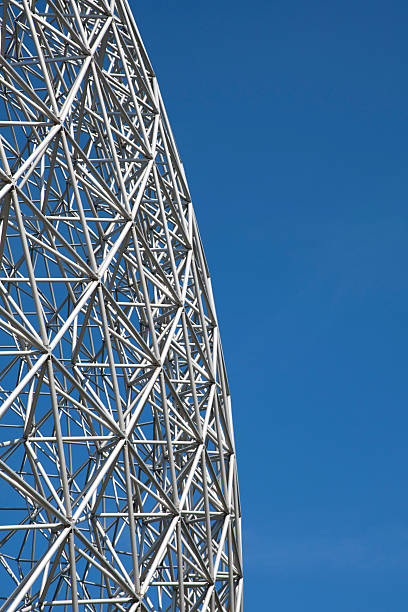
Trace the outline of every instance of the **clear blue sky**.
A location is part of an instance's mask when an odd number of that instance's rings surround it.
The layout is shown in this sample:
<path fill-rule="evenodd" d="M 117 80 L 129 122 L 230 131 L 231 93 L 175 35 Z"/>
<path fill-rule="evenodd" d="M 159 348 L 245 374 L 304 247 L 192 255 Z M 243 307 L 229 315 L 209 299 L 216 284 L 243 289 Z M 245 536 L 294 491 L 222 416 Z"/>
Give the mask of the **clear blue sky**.
<path fill-rule="evenodd" d="M 175 135 L 186 168 L 212 276 L 232 392 L 243 512 L 246 582 L 246 611 L 310 612 L 406 612 L 408 603 L 408 389 L 407 385 L 408 307 L 408 76 L 408 4 L 394 1 L 231 1 L 133 1 L 132 6 L 159 79 Z"/>

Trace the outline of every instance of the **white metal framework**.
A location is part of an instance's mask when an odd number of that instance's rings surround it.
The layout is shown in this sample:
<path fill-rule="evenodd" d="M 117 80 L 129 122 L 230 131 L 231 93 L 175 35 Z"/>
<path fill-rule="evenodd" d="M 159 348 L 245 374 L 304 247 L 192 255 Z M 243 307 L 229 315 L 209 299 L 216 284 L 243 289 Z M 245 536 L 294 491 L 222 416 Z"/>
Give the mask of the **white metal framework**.
<path fill-rule="evenodd" d="M 0 597 L 0 611 L 80 610 L 93 611 L 242 611 L 242 584 L 239 500 L 229 393 L 209 277 L 186 180 L 154 74 L 126 0 L 0 0 Z"/>

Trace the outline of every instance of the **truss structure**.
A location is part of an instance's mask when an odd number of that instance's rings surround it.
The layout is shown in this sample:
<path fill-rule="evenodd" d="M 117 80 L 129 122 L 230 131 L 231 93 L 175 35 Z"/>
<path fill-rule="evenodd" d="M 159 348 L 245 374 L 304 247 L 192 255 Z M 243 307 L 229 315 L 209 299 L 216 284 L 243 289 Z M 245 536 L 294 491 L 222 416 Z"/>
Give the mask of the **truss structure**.
<path fill-rule="evenodd" d="M 165 612 L 242 611 L 240 512 L 229 393 L 209 277 L 185 176 L 154 74 L 126 0 L 0 0 L 0 564 L 0 611 L 60 610 Z"/>

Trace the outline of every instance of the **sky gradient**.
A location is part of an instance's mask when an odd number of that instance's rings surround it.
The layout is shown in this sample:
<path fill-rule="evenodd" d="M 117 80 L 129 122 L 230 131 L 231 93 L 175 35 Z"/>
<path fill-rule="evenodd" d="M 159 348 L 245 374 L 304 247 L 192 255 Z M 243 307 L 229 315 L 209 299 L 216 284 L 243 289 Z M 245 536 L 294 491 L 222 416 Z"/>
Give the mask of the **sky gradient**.
<path fill-rule="evenodd" d="M 187 175 L 210 268 L 232 394 L 243 516 L 246 611 L 313 612 L 405 612 L 408 603 L 407 380 L 408 231 L 407 196 L 408 129 L 407 40 L 408 5 L 402 2 L 350 1 L 319 2 L 277 1 L 139 2 L 132 0 L 133 10 L 158 78 Z"/>

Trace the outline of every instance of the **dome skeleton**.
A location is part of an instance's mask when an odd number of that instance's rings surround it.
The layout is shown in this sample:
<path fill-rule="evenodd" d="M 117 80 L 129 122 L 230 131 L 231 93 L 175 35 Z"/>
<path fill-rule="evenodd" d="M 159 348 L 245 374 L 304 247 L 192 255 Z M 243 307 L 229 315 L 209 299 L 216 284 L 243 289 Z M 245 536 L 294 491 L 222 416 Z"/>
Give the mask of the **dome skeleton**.
<path fill-rule="evenodd" d="M 242 611 L 242 573 L 239 498 L 229 392 L 209 276 L 185 176 L 152 68 L 126 0 L 52 0 L 1 0 L 0 9 L 0 581 L 3 586 L 0 610 L 175 611 Z"/>

